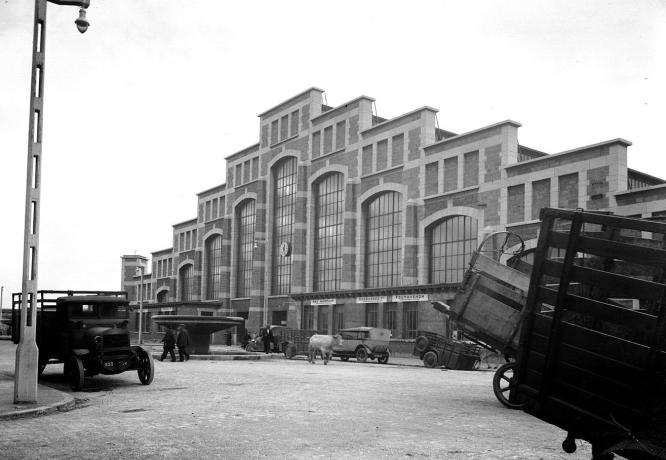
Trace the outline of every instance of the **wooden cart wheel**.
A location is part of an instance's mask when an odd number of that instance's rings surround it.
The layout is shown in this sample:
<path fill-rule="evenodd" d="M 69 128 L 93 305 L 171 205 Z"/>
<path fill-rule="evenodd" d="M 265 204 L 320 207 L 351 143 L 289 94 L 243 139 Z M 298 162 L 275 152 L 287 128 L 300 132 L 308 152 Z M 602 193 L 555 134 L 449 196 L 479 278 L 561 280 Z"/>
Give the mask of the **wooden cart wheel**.
<path fill-rule="evenodd" d="M 296 348 L 294 344 L 287 344 L 284 349 L 284 354 L 286 359 L 291 359 L 295 356 L 296 352 Z"/>
<path fill-rule="evenodd" d="M 364 363 L 368 360 L 368 355 L 367 350 L 363 347 L 359 347 L 356 351 L 356 358 L 358 362 Z"/>
<path fill-rule="evenodd" d="M 69 359 L 65 369 L 65 376 L 67 380 L 70 384 L 73 391 L 79 391 L 82 389 L 84 382 L 84 370 L 83 365 L 81 359 L 76 356 L 71 356 Z"/>
<path fill-rule="evenodd" d="M 430 368 L 435 368 L 439 362 L 439 358 L 436 352 L 431 350 L 424 354 L 423 359 L 423 363 L 425 367 Z"/>
<path fill-rule="evenodd" d="M 148 385 L 153 382 L 154 374 L 154 361 L 152 355 L 148 352 L 142 348 L 137 349 L 137 355 L 139 367 L 137 371 L 140 382 L 144 385 Z"/>
<path fill-rule="evenodd" d="M 429 343 L 429 341 L 427 337 L 423 336 L 420 336 L 415 339 L 415 349 L 419 352 L 425 352 L 428 347 Z"/>
<path fill-rule="evenodd" d="M 505 406 L 512 409 L 520 409 L 524 407 L 524 403 L 516 403 L 512 401 L 511 394 L 517 384 L 515 374 L 518 367 L 514 361 L 503 365 L 496 371 L 493 380 L 493 391 L 498 400 Z"/>
<path fill-rule="evenodd" d="M 385 354 L 387 355 L 379 356 L 377 358 L 378 363 L 382 364 L 386 364 L 388 362 L 389 358 L 389 354 Z"/>

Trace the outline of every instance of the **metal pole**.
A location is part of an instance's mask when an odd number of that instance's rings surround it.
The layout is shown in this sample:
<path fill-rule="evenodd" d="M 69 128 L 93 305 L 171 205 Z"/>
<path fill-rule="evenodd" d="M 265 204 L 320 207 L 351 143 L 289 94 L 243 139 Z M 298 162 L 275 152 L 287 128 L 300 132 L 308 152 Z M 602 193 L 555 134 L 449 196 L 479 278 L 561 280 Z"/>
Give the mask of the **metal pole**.
<path fill-rule="evenodd" d="M 143 285 L 144 269 L 141 265 L 139 268 L 140 272 L 139 291 L 139 314 L 138 329 L 139 327 L 138 336 L 138 340 L 139 344 L 142 344 L 142 327 L 143 303 L 142 299 L 143 295 Z"/>

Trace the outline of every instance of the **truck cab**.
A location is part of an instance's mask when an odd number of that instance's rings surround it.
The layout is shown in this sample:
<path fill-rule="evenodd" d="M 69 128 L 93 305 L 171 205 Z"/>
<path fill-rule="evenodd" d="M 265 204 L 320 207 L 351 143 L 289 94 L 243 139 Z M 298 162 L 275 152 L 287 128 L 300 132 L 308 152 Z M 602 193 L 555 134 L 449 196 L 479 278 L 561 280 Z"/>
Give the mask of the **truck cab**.
<path fill-rule="evenodd" d="M 37 319 L 36 340 L 39 351 L 39 374 L 49 364 L 64 363 L 64 373 L 75 391 L 82 389 L 85 376 L 117 374 L 129 370 L 137 370 L 140 382 L 147 385 L 152 382 L 154 375 L 154 365 L 152 357 L 148 351 L 139 346 L 131 346 L 128 327 L 129 305 L 126 292 L 121 291 L 38 291 L 37 302 Z M 15 344 L 20 341 L 19 317 L 21 301 L 21 294 L 14 294 L 12 308 L 12 338 Z"/>

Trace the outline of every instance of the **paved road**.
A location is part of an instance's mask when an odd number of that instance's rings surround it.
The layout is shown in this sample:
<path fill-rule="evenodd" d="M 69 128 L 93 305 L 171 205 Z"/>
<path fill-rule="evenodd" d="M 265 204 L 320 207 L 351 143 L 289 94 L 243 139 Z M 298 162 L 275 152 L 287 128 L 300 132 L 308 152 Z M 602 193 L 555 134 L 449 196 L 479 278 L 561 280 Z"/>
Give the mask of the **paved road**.
<path fill-rule="evenodd" d="M 398 458 L 477 459 L 590 459 L 589 445 L 583 444 L 574 455 L 563 454 L 560 447 L 565 433 L 524 413 L 503 408 L 495 399 L 491 387 L 492 371 L 447 371 L 422 368 L 334 361 L 325 367 L 320 360 L 314 366 L 303 360 L 273 359 L 258 361 L 191 361 L 184 363 L 156 362 L 156 378 L 151 386 L 141 386 L 135 372 L 86 379 L 88 391 L 74 393 L 80 400 L 80 407 L 72 411 L 41 417 L 0 422 L 0 459 L 65 459 L 79 458 L 162 459 L 176 458 L 207 459 L 245 458 L 370 459 Z M 48 366 L 41 383 L 67 390 L 61 376 L 61 365 Z"/>

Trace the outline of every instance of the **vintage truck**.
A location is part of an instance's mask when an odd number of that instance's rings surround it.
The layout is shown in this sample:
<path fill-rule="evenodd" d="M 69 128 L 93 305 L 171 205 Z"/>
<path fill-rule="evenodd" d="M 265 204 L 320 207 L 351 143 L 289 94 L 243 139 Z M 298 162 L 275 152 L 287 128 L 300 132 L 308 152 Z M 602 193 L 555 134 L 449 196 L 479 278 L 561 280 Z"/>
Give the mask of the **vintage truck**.
<path fill-rule="evenodd" d="M 137 370 L 140 382 L 145 385 L 150 384 L 154 377 L 154 365 L 152 355 L 142 347 L 130 345 L 130 336 L 128 328 L 129 302 L 126 291 L 55 291 L 43 290 L 36 293 L 37 319 L 36 340 L 39 351 L 38 370 L 40 375 L 48 364 L 63 363 L 65 376 L 74 391 L 82 390 L 85 376 L 118 374 L 130 370 Z M 14 293 L 12 297 L 12 339 L 14 343 L 20 343 L 20 319 L 21 293 Z"/>

